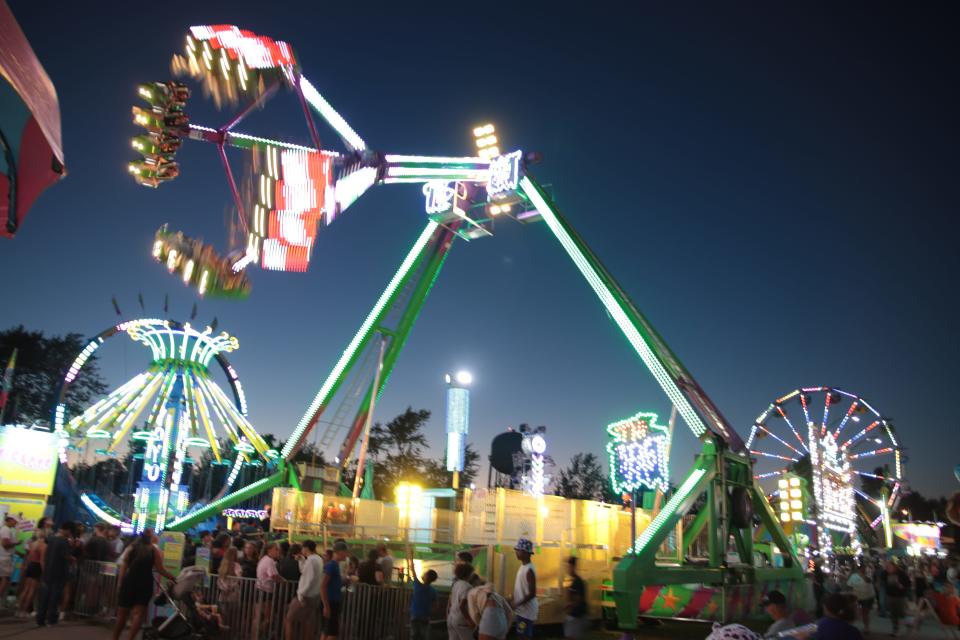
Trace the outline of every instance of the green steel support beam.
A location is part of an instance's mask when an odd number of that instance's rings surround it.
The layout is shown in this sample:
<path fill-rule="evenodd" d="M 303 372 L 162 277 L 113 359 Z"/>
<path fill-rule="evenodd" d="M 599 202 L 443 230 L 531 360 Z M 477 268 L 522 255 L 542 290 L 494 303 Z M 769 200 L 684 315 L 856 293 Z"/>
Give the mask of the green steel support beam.
<path fill-rule="evenodd" d="M 685 553 L 700 534 L 709 518 L 709 510 L 705 507 L 699 511 L 690 525 L 684 528 L 683 537 L 683 544 L 682 548 Z"/>
<path fill-rule="evenodd" d="M 639 609 L 639 599 L 645 585 L 694 582 L 698 580 L 711 581 L 719 576 L 719 568 L 658 568 L 655 564 L 657 551 L 673 530 L 677 522 L 693 505 L 698 497 L 712 485 L 717 472 L 717 460 L 716 445 L 707 438 L 692 471 L 646 528 L 636 540 L 633 553 L 623 558 L 614 569 L 614 597 L 620 627 L 624 629 L 636 628 Z"/>
<path fill-rule="evenodd" d="M 436 240 L 429 245 L 435 250 L 427 257 L 428 261 L 421 273 L 404 310 L 393 330 L 378 326 L 377 329 L 386 334 L 390 339 L 385 352 L 377 397 L 382 393 L 413 326 L 419 315 L 456 238 L 456 229 L 458 225 L 448 228 L 439 228 L 436 232 Z M 338 455 L 341 466 L 347 464 L 364 426 L 372 395 L 372 389 L 368 389 Z"/>
<path fill-rule="evenodd" d="M 710 567 L 719 567 L 721 563 L 719 520 L 717 509 L 717 499 L 716 482 L 711 482 L 707 489 L 707 495 L 706 497 L 709 522 L 709 528 L 710 534 L 708 538 L 708 562 Z"/>
<path fill-rule="evenodd" d="M 269 476 L 246 486 L 235 492 L 230 493 L 219 499 L 181 518 L 167 524 L 165 530 L 178 531 L 185 531 L 197 524 L 217 515 L 223 510 L 281 484 L 288 479 L 288 471 L 285 464 L 281 462 L 276 472 Z"/>
<path fill-rule="evenodd" d="M 324 382 L 280 453 L 285 460 L 291 460 L 307 437 L 329 402 L 346 378 L 365 347 L 377 331 L 377 327 L 391 310 L 393 304 L 415 270 L 441 235 L 435 222 L 429 221 L 378 300 Z"/>
<path fill-rule="evenodd" d="M 301 488 L 299 477 L 296 470 L 296 466 L 292 463 L 287 465 L 288 473 L 287 483 L 290 487 L 295 489 L 299 491 Z"/>
<path fill-rule="evenodd" d="M 702 438 L 708 429 L 701 417 L 705 417 L 712 431 L 734 451 L 739 452 L 745 449 L 742 440 L 646 318 L 635 306 L 622 288 L 602 264 L 597 256 L 564 218 L 546 192 L 528 174 L 520 179 L 519 188 L 529 199 L 592 288 L 608 312 L 640 357 L 696 437 Z"/>

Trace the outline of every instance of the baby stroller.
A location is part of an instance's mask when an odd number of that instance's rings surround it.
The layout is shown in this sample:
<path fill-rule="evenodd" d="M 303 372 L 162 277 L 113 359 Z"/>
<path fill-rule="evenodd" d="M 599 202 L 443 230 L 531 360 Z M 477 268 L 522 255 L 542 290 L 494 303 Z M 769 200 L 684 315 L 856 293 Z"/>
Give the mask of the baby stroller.
<path fill-rule="evenodd" d="M 183 569 L 170 590 L 158 580 L 158 585 L 161 592 L 154 601 L 155 606 L 170 606 L 173 610 L 172 615 L 166 617 L 160 616 L 153 618 L 151 629 L 144 630 L 143 640 L 211 640 L 221 637 L 220 625 L 214 620 L 204 618 L 198 610 L 193 594 L 195 589 L 201 586 L 206 576 L 206 571 L 201 567 L 188 567 Z"/>

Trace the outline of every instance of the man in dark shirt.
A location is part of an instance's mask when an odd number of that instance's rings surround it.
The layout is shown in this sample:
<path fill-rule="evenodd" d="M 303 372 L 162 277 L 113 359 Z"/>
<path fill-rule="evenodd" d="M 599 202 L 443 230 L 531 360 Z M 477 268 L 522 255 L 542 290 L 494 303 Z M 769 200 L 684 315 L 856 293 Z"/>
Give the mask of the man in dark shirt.
<path fill-rule="evenodd" d="M 566 592 L 566 604 L 565 609 L 567 615 L 564 624 L 564 638 L 575 639 L 583 638 L 590 624 L 587 615 L 586 584 L 577 573 L 577 557 L 571 556 L 567 561 L 567 573 L 571 580 Z"/>
<path fill-rule="evenodd" d="M 277 569 L 280 576 L 284 579 L 293 582 L 298 582 L 300 578 L 300 570 L 299 561 L 301 558 L 301 546 L 297 543 L 290 545 L 285 541 L 281 544 L 282 556 L 277 565 Z M 288 549 L 284 553 L 283 545 L 288 545 Z"/>
<path fill-rule="evenodd" d="M 910 584 L 909 579 L 901 567 L 891 560 L 886 567 L 886 572 L 882 586 L 886 597 L 886 608 L 891 621 L 894 635 L 898 634 L 901 619 L 906 616 L 907 609 L 906 605 Z"/>
<path fill-rule="evenodd" d="M 41 589 L 39 603 L 36 614 L 36 622 L 38 626 L 44 626 L 48 624 L 56 624 L 59 620 L 57 608 L 61 600 L 64 588 L 67 580 L 70 561 L 73 551 L 73 542 L 75 534 L 74 523 L 65 521 L 61 526 L 58 534 L 47 538 L 45 547 L 41 553 L 40 561 L 43 566 Z"/>
<path fill-rule="evenodd" d="M 106 526 L 102 523 L 98 523 L 94 525 L 94 531 L 93 535 L 86 544 L 84 551 L 84 559 L 100 562 L 105 562 L 109 560 L 111 553 L 110 544 L 106 537 Z"/>
<path fill-rule="evenodd" d="M 221 563 L 226 552 L 231 545 L 231 537 L 225 534 L 220 534 L 212 544 L 210 565 L 209 566 L 209 573 L 214 575 L 218 574 Z"/>

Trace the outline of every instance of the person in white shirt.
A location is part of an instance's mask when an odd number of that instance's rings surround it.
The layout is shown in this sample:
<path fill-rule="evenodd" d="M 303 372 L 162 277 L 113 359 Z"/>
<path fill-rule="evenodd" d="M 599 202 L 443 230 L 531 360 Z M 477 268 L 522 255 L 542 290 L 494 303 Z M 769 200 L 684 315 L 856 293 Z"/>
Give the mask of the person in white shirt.
<path fill-rule="evenodd" d="M 520 538 L 514 549 L 521 566 L 517 571 L 513 594 L 513 606 L 516 620 L 515 627 L 518 638 L 532 638 L 535 624 L 538 616 L 538 601 L 536 595 L 536 574 L 531 560 L 534 552 L 532 542 L 525 538 Z"/>
<path fill-rule="evenodd" d="M 471 587 L 470 578 L 473 574 L 473 568 L 471 564 L 457 562 L 454 567 L 454 574 L 455 580 L 452 585 L 448 601 L 447 618 L 448 640 L 473 640 L 473 627 L 469 624 L 462 611 L 461 606 L 464 602 Z"/>
<path fill-rule="evenodd" d="M 854 593 L 860 605 L 861 615 L 865 633 L 870 634 L 870 614 L 876 594 L 872 580 L 867 577 L 865 567 L 861 564 L 856 570 L 847 580 L 846 584 Z"/>
<path fill-rule="evenodd" d="M 13 571 L 13 553 L 18 541 L 16 530 L 17 519 L 9 514 L 5 516 L 4 526 L 0 527 L 0 606 L 6 607 L 6 595 L 9 589 L 11 578 Z"/>
<path fill-rule="evenodd" d="M 302 568 L 297 590 L 297 597 L 289 605 L 285 620 L 285 638 L 292 640 L 296 637 L 293 630 L 295 624 L 301 623 L 301 639 L 306 640 L 315 638 L 316 634 L 314 630 L 320 602 L 321 581 L 323 576 L 323 566 L 321 558 L 316 553 L 316 543 L 311 540 L 307 540 L 302 543 L 302 552 L 305 558 Z"/>

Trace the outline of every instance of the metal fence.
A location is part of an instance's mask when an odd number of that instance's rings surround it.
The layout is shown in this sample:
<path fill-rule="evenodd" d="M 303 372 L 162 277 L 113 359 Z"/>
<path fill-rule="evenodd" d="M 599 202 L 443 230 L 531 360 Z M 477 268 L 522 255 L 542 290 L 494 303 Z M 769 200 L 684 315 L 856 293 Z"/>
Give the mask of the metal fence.
<path fill-rule="evenodd" d="M 224 625 L 229 628 L 222 636 L 237 640 L 313 640 L 319 636 L 322 620 L 320 610 L 308 612 L 304 619 L 289 627 L 284 624 L 289 605 L 296 596 L 297 582 L 284 581 L 274 582 L 272 592 L 259 588 L 257 579 L 237 577 L 222 579 L 215 575 L 208 575 L 198 593 L 199 604 L 214 605 Z M 340 638 L 346 640 L 409 640 L 409 613 L 412 589 L 402 586 L 387 587 L 353 584 L 344 591 L 340 617 Z M 114 563 L 84 561 L 77 572 L 75 594 L 70 612 L 76 615 L 107 621 L 115 618 L 118 587 L 118 566 Z M 148 623 L 158 616 L 170 616 L 170 608 L 151 605 L 146 615 Z"/>

